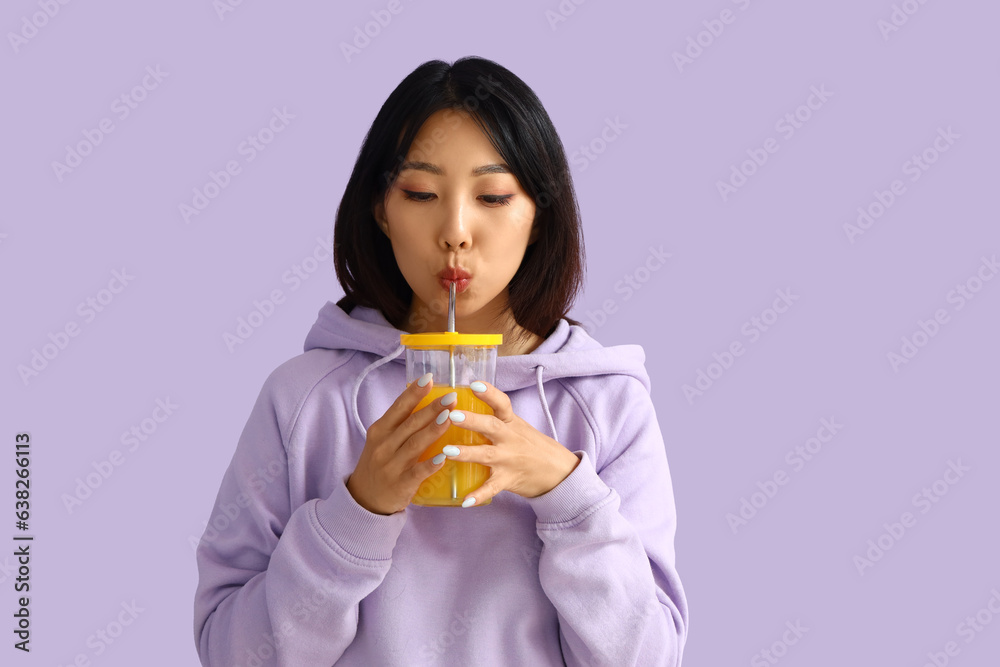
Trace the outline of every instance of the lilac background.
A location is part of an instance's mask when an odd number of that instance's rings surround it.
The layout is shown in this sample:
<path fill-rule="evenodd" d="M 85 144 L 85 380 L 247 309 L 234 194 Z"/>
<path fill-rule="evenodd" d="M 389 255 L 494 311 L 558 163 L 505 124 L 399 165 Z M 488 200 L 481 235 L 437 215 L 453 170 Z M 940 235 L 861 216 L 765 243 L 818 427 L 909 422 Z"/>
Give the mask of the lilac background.
<path fill-rule="evenodd" d="M 782 665 L 921 665 L 952 640 L 960 650 L 951 665 L 993 665 L 1000 654 L 1000 617 L 970 636 L 956 627 L 1000 590 L 996 427 L 1000 280 L 989 280 L 960 310 L 948 294 L 1000 251 L 995 204 L 998 172 L 998 4 L 987 2 L 896 2 L 917 13 L 885 37 L 879 27 L 895 10 L 890 0 L 838 2 L 584 3 L 552 27 L 558 2 L 409 2 L 349 63 L 339 48 L 389 3 L 244 2 L 220 18 L 211 2 L 70 2 L 15 51 L 9 36 L 40 10 L 38 2 L 11 0 L 0 13 L 3 134 L 0 275 L 4 289 L 1 440 L 10 453 L 16 432 L 30 431 L 32 446 L 32 653 L 12 650 L 13 558 L 0 556 L 3 664 L 65 665 L 81 653 L 97 665 L 195 665 L 191 605 L 197 576 L 191 539 L 200 536 L 226 466 L 264 378 L 276 365 L 297 354 L 320 306 L 342 296 L 328 259 L 296 290 L 282 277 L 326 239 L 361 140 L 389 91 L 420 62 L 475 54 L 495 59 L 525 79 L 544 102 L 571 156 L 585 227 L 588 268 L 586 293 L 573 311 L 603 344 L 643 344 L 679 507 L 678 562 L 692 611 L 686 666 L 769 664 L 757 653 L 777 642 Z M 185 223 L 177 209 L 232 159 L 243 169 L 205 210 Z M 222 337 L 276 288 L 286 299 L 246 342 L 230 353 Z M 115 128 L 61 183 L 51 166 L 107 117 Z M 844 228 L 897 178 L 907 190 L 852 244 Z M 893 369 L 887 357 L 940 308 L 950 318 L 909 362 Z M 716 185 L 771 137 L 780 148 L 724 202 Z M 125 461 L 71 513 L 61 499 L 116 449 Z M 71 321 L 81 330 L 37 376 L 24 383 L 17 370 Z M 276 106 L 295 117 L 251 163 L 237 151 L 241 142 L 266 126 Z M 76 308 L 123 268 L 134 278 L 91 323 Z M 735 534 L 726 519 L 780 470 L 787 481 Z M 744 350 L 701 396 L 688 400 L 682 390 L 737 340 Z M 862 574 L 855 562 L 906 511 L 917 522 Z M 132 453 L 119 440 L 167 398 L 179 407 Z M 940 127 L 960 136 L 915 183 L 903 164 L 932 145 Z M 824 417 L 844 427 L 798 471 L 785 454 L 815 436 Z M 89 639 L 133 600 L 143 611 L 101 655 Z M 124 120 L 111 105 L 158 66 L 166 76 Z M 778 289 L 798 297 L 755 342 L 741 328 L 774 302 Z M 673 58 L 726 9 L 733 21 L 682 69 Z M 951 460 L 970 468 L 935 504 L 917 505 L 912 497 L 941 479 Z M 8 453 L 0 506 L 3 544 L 13 535 L 13 466 Z M 775 123 L 796 109 L 807 120 L 789 137 Z M 672 255 L 661 269 L 645 271 L 651 245 Z M 801 108 L 814 86 L 832 94 L 818 109 Z M 786 622 L 809 630 L 782 654 Z M 600 144 L 607 118 L 625 125 L 612 143 Z M 645 282 L 632 294 L 621 287 L 626 274 Z M 586 144 L 603 151 L 590 160 L 577 151 Z"/>

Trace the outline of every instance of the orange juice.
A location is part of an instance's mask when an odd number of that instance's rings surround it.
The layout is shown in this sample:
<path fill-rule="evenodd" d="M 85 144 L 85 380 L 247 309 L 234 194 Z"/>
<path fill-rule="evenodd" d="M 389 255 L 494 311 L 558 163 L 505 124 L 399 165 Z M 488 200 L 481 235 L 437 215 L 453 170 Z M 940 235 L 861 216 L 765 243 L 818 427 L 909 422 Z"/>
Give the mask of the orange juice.
<path fill-rule="evenodd" d="M 440 506 L 460 506 L 466 494 L 478 488 L 490 475 L 491 468 L 476 463 L 458 462 L 446 459 L 442 468 L 425 480 L 421 485 L 412 500 L 413 504 Z M 457 393 L 457 401 L 448 406 L 441 406 L 436 414 L 445 408 L 483 414 L 493 414 L 492 408 L 475 396 L 469 386 L 434 386 L 426 397 L 421 400 L 413 412 L 423 408 L 433 401 L 439 401 L 445 395 L 453 391 Z M 443 447 L 449 444 L 463 446 L 490 444 L 490 440 L 478 432 L 461 428 L 456 424 L 450 424 L 444 434 L 424 451 L 419 460 L 424 461 L 442 453 Z M 476 505 L 490 504 L 489 500 Z"/>

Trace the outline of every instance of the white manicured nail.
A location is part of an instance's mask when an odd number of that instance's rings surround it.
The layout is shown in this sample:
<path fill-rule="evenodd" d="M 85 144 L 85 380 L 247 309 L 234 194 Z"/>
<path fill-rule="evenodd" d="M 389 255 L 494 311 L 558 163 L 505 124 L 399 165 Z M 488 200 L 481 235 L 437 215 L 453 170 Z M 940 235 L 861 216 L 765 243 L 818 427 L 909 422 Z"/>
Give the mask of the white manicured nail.
<path fill-rule="evenodd" d="M 456 402 L 457 400 L 457 392 L 450 392 L 442 397 L 441 401 L 441 405 L 446 406 Z"/>
<path fill-rule="evenodd" d="M 469 497 L 462 503 L 462 507 L 465 508 L 473 506 L 477 502 L 475 497 Z"/>
<path fill-rule="evenodd" d="M 452 411 L 450 414 L 450 419 L 454 422 L 460 423 L 465 421 L 465 417 L 464 413 L 456 411 Z"/>
<path fill-rule="evenodd" d="M 475 392 L 481 393 L 486 391 L 487 387 L 484 383 L 479 381 L 475 381 L 470 384 L 470 388 Z"/>
<path fill-rule="evenodd" d="M 449 410 L 445 409 L 438 415 L 435 422 L 439 425 L 443 424 L 449 417 Z"/>
<path fill-rule="evenodd" d="M 442 453 L 437 455 L 432 458 L 432 463 L 435 465 L 440 465 L 446 458 L 445 454 Z"/>
<path fill-rule="evenodd" d="M 420 387 L 424 387 L 431 381 L 432 377 L 432 373 L 428 372 L 422 376 L 417 380 L 417 385 Z"/>
<path fill-rule="evenodd" d="M 442 452 L 447 456 L 457 456 L 460 452 L 458 447 L 451 445 L 447 445 L 443 447 Z"/>

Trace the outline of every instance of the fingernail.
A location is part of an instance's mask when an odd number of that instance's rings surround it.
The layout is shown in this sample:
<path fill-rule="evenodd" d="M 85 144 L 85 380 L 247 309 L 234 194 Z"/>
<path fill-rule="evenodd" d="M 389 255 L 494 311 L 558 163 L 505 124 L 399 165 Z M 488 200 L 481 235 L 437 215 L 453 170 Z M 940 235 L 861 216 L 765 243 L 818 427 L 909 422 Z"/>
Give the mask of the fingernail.
<path fill-rule="evenodd" d="M 486 385 L 483 382 L 477 381 L 470 383 L 470 388 L 475 392 L 485 392 L 487 389 Z"/>
<path fill-rule="evenodd" d="M 463 501 L 462 506 L 464 508 L 470 507 L 476 504 L 476 497 L 468 497 L 467 499 Z"/>
<path fill-rule="evenodd" d="M 435 465 L 439 465 L 446 459 L 446 455 L 442 453 L 437 455 L 432 458 L 432 463 Z"/>
<path fill-rule="evenodd" d="M 417 385 L 420 387 L 425 387 L 431 380 L 433 376 L 430 371 L 422 376 L 417 380 Z"/>
<path fill-rule="evenodd" d="M 439 425 L 443 424 L 449 417 L 449 410 L 445 409 L 438 415 L 435 422 Z"/>
<path fill-rule="evenodd" d="M 441 405 L 446 406 L 456 402 L 457 400 L 457 392 L 450 392 L 442 397 L 441 401 Z"/>
<path fill-rule="evenodd" d="M 454 422 L 464 422 L 465 417 L 464 413 L 456 411 L 451 411 L 450 415 L 450 419 Z"/>
<path fill-rule="evenodd" d="M 452 445 L 448 445 L 443 447 L 442 451 L 445 456 L 457 456 L 460 452 L 459 448 Z"/>

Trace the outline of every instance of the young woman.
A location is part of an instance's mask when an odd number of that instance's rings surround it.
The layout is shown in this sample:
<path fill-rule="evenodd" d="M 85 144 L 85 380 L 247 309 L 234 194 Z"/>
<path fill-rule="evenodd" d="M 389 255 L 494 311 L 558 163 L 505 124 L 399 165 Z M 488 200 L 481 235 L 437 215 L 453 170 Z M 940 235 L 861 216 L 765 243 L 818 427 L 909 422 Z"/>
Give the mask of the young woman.
<path fill-rule="evenodd" d="M 675 510 L 668 466 L 640 345 L 603 347 L 566 315 L 582 282 L 583 250 L 577 204 L 561 141 L 538 98 L 519 78 L 493 61 L 469 57 L 454 62 L 428 61 L 405 78 L 386 100 L 365 139 L 336 217 L 334 244 L 336 272 L 346 297 L 321 309 L 303 352 L 270 374 L 243 431 L 197 553 L 200 577 L 195 599 L 195 640 L 203 666 L 270 665 L 680 665 L 689 615 L 674 556 Z M 495 411 L 492 416 L 448 409 L 447 397 L 410 414 L 439 379 L 427 376 L 407 387 L 401 333 L 446 331 L 450 281 L 457 283 L 456 328 L 461 333 L 502 333 L 495 383 L 472 383 L 477 395 Z M 488 464 L 492 476 L 457 509 L 409 504 L 421 482 L 444 465 L 443 455 L 420 462 L 420 454 L 452 424 L 484 434 L 493 444 L 449 449 L 452 460 Z"/>

